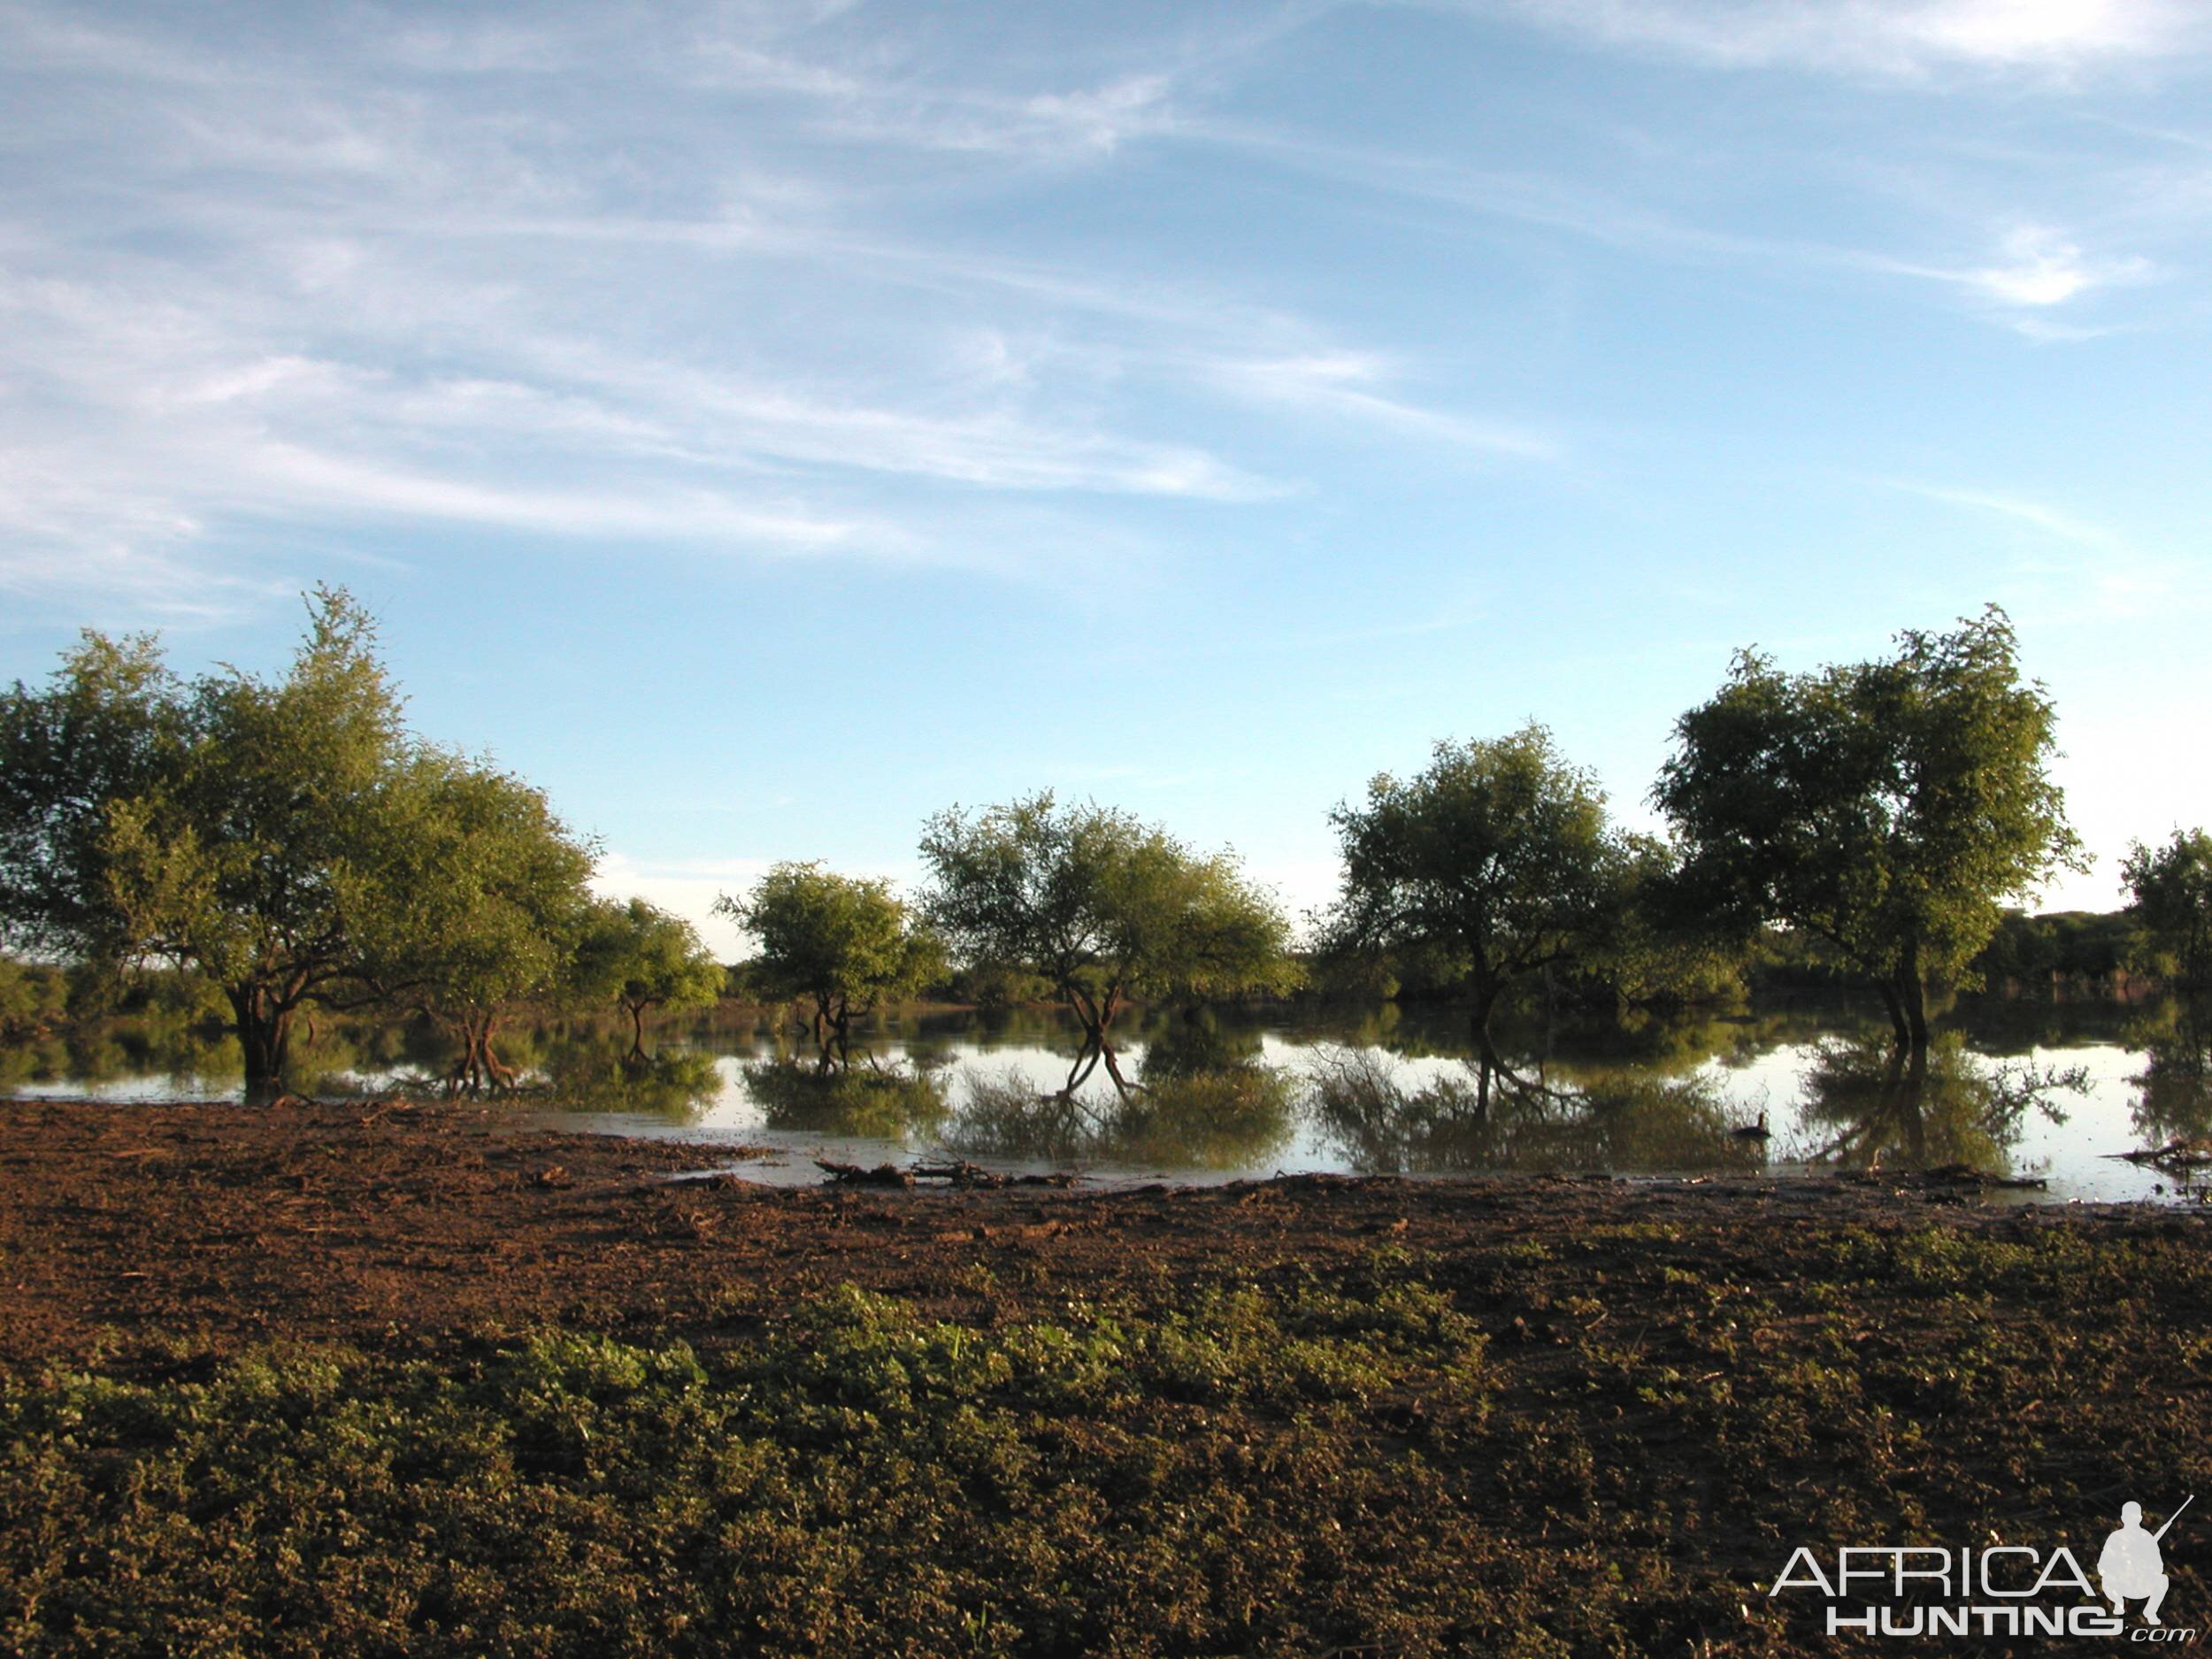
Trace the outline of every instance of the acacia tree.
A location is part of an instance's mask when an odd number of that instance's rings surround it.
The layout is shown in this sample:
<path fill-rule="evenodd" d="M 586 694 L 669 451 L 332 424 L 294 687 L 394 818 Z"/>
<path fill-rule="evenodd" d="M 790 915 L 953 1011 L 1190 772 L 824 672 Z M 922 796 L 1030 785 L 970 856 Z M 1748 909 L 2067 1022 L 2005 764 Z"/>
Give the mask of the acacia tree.
<path fill-rule="evenodd" d="M 1287 922 L 1271 896 L 1247 879 L 1233 853 L 1198 856 L 1159 827 L 1094 803 L 1061 807 L 1048 791 L 971 816 L 955 807 L 926 824 L 919 849 L 933 878 L 926 913 L 967 965 L 1033 972 L 1045 981 L 1081 1025 L 1082 1041 L 1063 1093 L 1071 1095 L 1102 1061 L 1118 1090 L 1129 1091 L 1110 1037 L 1115 1020 L 1132 998 L 1175 995 L 1201 999 L 1287 988 L 1295 979 Z"/>
<path fill-rule="evenodd" d="M 453 1092 L 504 1092 L 515 1079 L 493 1047 L 500 1024 L 519 1005 L 559 998 L 568 985 L 592 910 L 588 887 L 593 855 L 555 816 L 541 792 L 510 773 L 434 750 L 419 756 L 401 801 L 407 813 L 395 853 L 400 902 L 382 907 L 364 930 L 371 979 L 413 987 L 408 1000 L 454 1034 L 460 1050 L 448 1084 Z"/>
<path fill-rule="evenodd" d="M 319 588 L 309 599 L 310 629 L 284 678 L 272 681 L 229 669 L 183 685 L 168 673 L 151 639 L 113 641 L 88 634 L 42 694 L 16 684 L 0 709 L 0 908 L 11 933 L 96 963 L 157 959 L 200 969 L 220 988 L 232 1008 L 250 1096 L 280 1087 L 294 1017 L 307 1005 L 362 1006 L 387 992 L 365 966 L 360 925 L 394 902 L 395 825 L 406 819 L 411 743 L 401 721 L 401 701 L 375 652 L 373 621 L 341 589 Z"/>
<path fill-rule="evenodd" d="M 148 634 L 113 639 L 88 630 L 41 691 L 17 681 L 0 699 L 0 931 L 11 944 L 45 954 L 108 964 L 127 954 L 129 931 L 111 889 L 110 808 L 117 802 L 142 798 L 174 780 L 191 740 L 190 714 L 184 688 L 164 664 L 157 638 Z"/>
<path fill-rule="evenodd" d="M 676 1010 L 710 1006 L 718 999 L 726 979 L 723 969 L 707 951 L 690 924 L 638 898 L 623 903 L 602 900 L 594 905 L 577 952 L 574 983 L 582 995 L 613 999 L 631 1016 L 634 1039 L 626 1061 L 633 1068 L 645 1064 L 643 1033 L 645 1013 L 657 1007 Z"/>
<path fill-rule="evenodd" d="M 744 900 L 719 895 L 714 910 L 733 919 L 759 942 L 760 954 L 750 965 L 755 982 L 772 997 L 812 1002 L 810 1027 L 824 1067 L 847 1054 L 851 1018 L 925 984 L 941 964 L 941 943 L 882 879 L 841 876 L 815 863 L 785 862 L 773 866 Z"/>
<path fill-rule="evenodd" d="M 1677 721 L 1675 747 L 1653 795 L 1678 836 L 1684 887 L 1714 916 L 1731 918 L 1741 930 L 1786 924 L 1823 939 L 1882 991 L 1902 1052 L 1926 1053 L 1926 986 L 1932 974 L 1959 978 L 2000 923 L 2002 900 L 2028 891 L 2058 866 L 2082 868 L 2059 790 L 2045 769 L 2055 752 L 2055 709 L 2039 683 L 2022 680 L 2012 625 L 1994 605 L 1948 634 L 1901 633 L 1893 658 L 1788 675 L 1757 651 L 1740 652 L 1721 692 Z"/>
<path fill-rule="evenodd" d="M 2190 991 L 2201 990 L 2212 984 L 2212 835 L 2200 829 L 2175 832 L 2170 842 L 2154 849 L 2139 841 L 2132 844 L 2122 868 L 2123 879 L 2132 897 L 2127 912 L 2141 929 L 2149 966 Z"/>
<path fill-rule="evenodd" d="M 1604 795 L 1592 775 L 1566 763 L 1545 727 L 1533 723 L 1502 739 L 1436 743 L 1429 766 L 1411 780 L 1377 775 L 1362 805 L 1340 804 L 1332 814 L 1346 864 L 1342 890 L 1328 922 L 1333 948 L 1342 950 L 1418 950 L 1440 954 L 1466 981 L 1473 999 L 1471 1025 L 1486 1061 L 1496 1061 L 1488 1032 L 1495 1006 L 1516 981 L 1578 956 L 1589 956 L 1612 940 L 1650 850 L 1608 826 Z"/>

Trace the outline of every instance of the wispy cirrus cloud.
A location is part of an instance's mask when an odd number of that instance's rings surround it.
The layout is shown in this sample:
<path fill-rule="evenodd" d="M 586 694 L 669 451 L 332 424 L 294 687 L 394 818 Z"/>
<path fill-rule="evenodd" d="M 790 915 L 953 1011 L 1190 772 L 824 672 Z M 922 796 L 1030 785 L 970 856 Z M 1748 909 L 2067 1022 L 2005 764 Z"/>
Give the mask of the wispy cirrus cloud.
<path fill-rule="evenodd" d="M 2015 572 L 2049 590 L 2046 606 L 2053 618 L 2076 619 L 2086 614 L 2107 619 L 2139 619 L 2178 605 L 2200 606 L 2212 592 L 2200 563 L 2150 550 L 2135 536 L 2059 503 L 2014 490 L 1953 487 L 1890 479 L 1891 488 L 2003 523 L 2027 527 L 2046 545 L 2066 550 L 2055 557 L 2047 552 L 2023 551 L 2015 557 Z"/>
<path fill-rule="evenodd" d="M 2047 226 L 2024 225 L 2004 233 L 1989 264 L 1953 267 L 1923 265 L 1900 260 L 1876 260 L 1878 266 L 1950 285 L 1998 306 L 2034 312 L 2048 311 L 2108 288 L 2138 286 L 2156 280 L 2158 270 L 2148 259 L 2130 256 L 2099 257 L 2087 254 L 2075 240 Z"/>
<path fill-rule="evenodd" d="M 1210 141 L 1269 158 L 1347 190 L 1437 204 L 1476 218 L 1523 226 L 1633 256 L 1780 273 L 1907 280 L 1970 301 L 1979 313 L 2024 334 L 2048 340 L 2089 339 L 2112 331 L 2112 326 L 2062 320 L 2055 312 L 2114 290 L 2145 287 L 2164 278 L 2162 266 L 2140 254 L 2092 251 L 2078 234 L 2047 223 L 2015 221 L 1993 233 L 1980 223 L 1913 227 L 1921 238 L 1979 248 L 1949 259 L 1788 234 L 1700 222 L 1651 199 L 1617 194 L 1568 177 L 1469 165 L 1361 145 L 1323 142 L 1246 125 L 1217 123 L 1205 130 Z"/>
<path fill-rule="evenodd" d="M 1508 13 L 1606 45 L 1659 50 L 1727 67 L 1782 67 L 1921 80 L 1947 71 L 2026 71 L 2062 75 L 2099 67 L 2201 52 L 2212 46 L 2212 19 L 2191 0 L 1472 0 L 1474 9 Z"/>
<path fill-rule="evenodd" d="M 810 142 L 926 167 L 965 156 L 1017 173 L 1042 156 L 1103 162 L 1132 138 L 1173 129 L 1178 88 L 1233 48 L 1201 30 L 1143 66 L 969 79 L 808 38 L 837 8 L 664 12 L 633 51 L 608 60 L 610 18 L 580 9 L 531 21 L 418 18 L 379 33 L 210 44 L 148 16 L 90 21 L 20 4 L 0 11 L 36 106 L 0 123 L 0 165 L 18 186 L 0 213 L 0 430 L 21 485 L 0 498 L 0 525 L 56 562 L 71 548 L 109 547 L 179 567 L 238 522 L 454 526 L 1009 571 L 1021 555 L 946 533 L 947 511 L 914 511 L 913 492 L 1068 495 L 1233 504 L 1268 500 L 1303 486 L 1219 448 L 1217 422 L 1185 416 L 1209 403 L 1532 457 L 1548 446 L 1369 384 L 1294 388 L 1277 364 L 1352 351 L 1314 324 L 1219 294 L 912 235 L 864 169 L 824 164 Z M 618 63 L 592 108 L 551 114 L 522 96 L 540 76 Z M 727 159 L 695 163 L 697 134 L 721 126 L 763 139 Z"/>
<path fill-rule="evenodd" d="M 1217 362 L 1209 371 L 1227 389 L 1260 404 L 1315 414 L 1360 426 L 1379 428 L 1405 440 L 1526 460 L 1557 461 L 1567 448 L 1562 438 L 1540 427 L 1477 419 L 1406 401 L 1388 390 L 1402 375 L 1396 365 L 1376 353 L 1330 351 L 1284 357 L 1260 357 Z"/>
<path fill-rule="evenodd" d="M 809 104 L 813 129 L 849 142 L 887 142 L 926 150 L 1018 157 L 1029 163 L 1060 157 L 1110 153 L 1126 142 L 1177 131 L 1173 75 L 1156 72 L 1121 76 L 1091 86 L 1017 94 L 873 75 L 743 45 L 718 43 L 708 46 L 698 76 L 706 85 L 779 96 Z"/>
<path fill-rule="evenodd" d="M 1892 480 L 1889 487 L 1924 498 L 2024 523 L 2059 539 L 2094 551 L 2117 554 L 2129 550 L 2129 543 L 2116 532 L 2068 511 L 2025 496 L 2000 491 L 1928 485 Z"/>

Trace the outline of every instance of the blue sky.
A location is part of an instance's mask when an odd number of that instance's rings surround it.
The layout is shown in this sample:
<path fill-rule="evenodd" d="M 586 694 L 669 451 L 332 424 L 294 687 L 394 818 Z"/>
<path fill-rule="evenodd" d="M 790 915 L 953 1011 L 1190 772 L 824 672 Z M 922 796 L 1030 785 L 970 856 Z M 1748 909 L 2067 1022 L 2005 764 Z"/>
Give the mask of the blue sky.
<path fill-rule="evenodd" d="M 2212 10 L 2189 0 L 1450 0 L 1427 4 L 365 6 L 0 4 L 0 677 L 41 677 L 79 626 L 163 629 L 178 665 L 280 664 L 312 581 L 347 583 L 375 609 L 419 728 L 522 770 L 605 848 L 604 882 L 694 915 L 780 857 L 908 875 L 922 818 L 1048 785 L 1130 808 L 1207 847 L 1230 842 L 1301 909 L 1332 889 L 1330 806 L 1444 738 L 1494 735 L 1538 716 L 1636 823 L 1672 723 L 1755 641 L 1793 667 L 1882 653 L 1893 634 L 2004 603 L 2060 708 L 2070 812 L 2099 862 L 2048 901 L 2108 907 L 2126 841 L 2212 819 L 2207 752 Z"/>

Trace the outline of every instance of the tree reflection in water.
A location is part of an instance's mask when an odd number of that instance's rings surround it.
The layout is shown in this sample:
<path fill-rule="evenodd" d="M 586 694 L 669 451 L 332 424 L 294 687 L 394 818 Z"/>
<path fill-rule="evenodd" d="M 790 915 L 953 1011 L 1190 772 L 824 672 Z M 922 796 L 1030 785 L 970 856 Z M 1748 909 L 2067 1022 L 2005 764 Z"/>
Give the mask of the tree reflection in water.
<path fill-rule="evenodd" d="M 1294 1092 L 1289 1072 L 1252 1061 L 1217 1068 L 1154 1071 L 1148 1053 L 1141 1086 L 1086 1093 L 1041 1092 L 1021 1071 L 966 1072 L 965 1101 L 945 1137 L 948 1149 L 965 1156 L 995 1156 L 1069 1165 L 1109 1163 L 1162 1168 L 1230 1169 L 1258 1166 L 1286 1145 L 1294 1125 Z"/>
<path fill-rule="evenodd" d="M 752 1063 L 743 1067 L 747 1087 L 769 1130 L 895 1141 L 938 1132 L 949 1112 L 942 1066 L 826 1067 L 818 1063 L 786 1058 Z"/>
<path fill-rule="evenodd" d="M 1415 1084 L 1405 1069 L 1371 1048 L 1317 1048 L 1310 1064 L 1310 1108 L 1319 1129 L 1352 1168 L 1367 1172 L 1500 1171 L 1581 1168 L 1755 1171 L 1764 1162 L 1763 1149 L 1737 1133 L 1719 1083 L 1703 1075 L 1671 1078 L 1629 1070 L 1585 1069 L 1571 1085 L 1554 1086 L 1481 1056 Z"/>
<path fill-rule="evenodd" d="M 2131 1120 L 2146 1148 L 2165 1147 L 2176 1141 L 2195 1141 L 2212 1136 L 2212 997 L 2198 996 L 2165 1000 L 2129 1022 L 2124 1041 L 2145 1051 L 2145 1068 L 2131 1079 L 2138 1092 L 2131 1109 Z"/>
<path fill-rule="evenodd" d="M 2024 1061 L 1992 1061 L 1967 1051 L 1960 1033 L 1939 1032 L 1923 1051 L 1868 1035 L 1825 1037 L 1803 1075 L 1801 1126 L 1809 1141 L 1794 1154 L 1811 1164 L 1924 1170 L 1957 1164 L 1999 1175 L 2008 1173 L 2008 1159 L 2032 1110 L 2055 1125 L 2066 1120 L 2057 1095 L 2087 1094 L 2089 1079 L 2084 1067 L 2044 1067 Z"/>
<path fill-rule="evenodd" d="M 696 1123 L 720 1092 L 722 1079 L 713 1055 L 665 1046 L 641 1064 L 631 1056 L 627 1041 L 597 1035 L 557 1041 L 547 1049 L 541 1072 L 550 1099 L 546 1102 L 556 1109 L 650 1115 L 678 1124 Z"/>

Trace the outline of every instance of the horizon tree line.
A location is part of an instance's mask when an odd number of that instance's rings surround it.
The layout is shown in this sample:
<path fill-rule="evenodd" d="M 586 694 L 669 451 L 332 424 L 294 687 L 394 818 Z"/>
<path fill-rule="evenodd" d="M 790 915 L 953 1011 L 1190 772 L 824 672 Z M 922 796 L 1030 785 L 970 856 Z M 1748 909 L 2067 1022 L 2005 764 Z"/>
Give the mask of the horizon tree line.
<path fill-rule="evenodd" d="M 455 1091 L 503 1093 L 518 1080 L 495 1048 L 499 1025 L 520 1008 L 618 1004 L 631 1019 L 630 1064 L 642 1065 L 647 1011 L 705 1005 L 726 979 L 687 923 L 645 902 L 601 899 L 588 888 L 595 852 L 524 779 L 410 733 L 367 613 L 343 588 L 317 588 L 289 672 L 272 680 L 227 668 L 185 681 L 168 670 L 154 636 L 85 634 L 44 687 L 0 693 L 0 944 L 110 969 L 158 963 L 203 974 L 228 1005 L 252 1097 L 281 1088 L 296 1020 L 305 1010 L 381 1008 L 420 1013 L 453 1034 Z M 1534 721 L 1499 738 L 1438 742 L 1417 774 L 1380 774 L 1330 814 L 1345 861 L 1341 892 L 1317 923 L 1319 960 L 1413 963 L 1467 995 L 1472 1038 L 1488 1058 L 1495 1009 L 1526 984 L 1595 983 L 1630 1001 L 1714 989 L 1780 929 L 1813 940 L 1883 996 L 1900 1055 L 1926 1053 L 1931 981 L 1962 985 L 2012 898 L 2084 860 L 2053 780 L 2055 711 L 2041 684 L 2023 678 L 2012 625 L 1995 605 L 1947 633 L 1903 632 L 1891 657 L 1789 674 L 1755 650 L 1740 652 L 1717 695 L 1681 716 L 1653 795 L 1669 835 L 1631 833 L 1610 820 L 1604 792 Z M 1125 811 L 1041 792 L 999 805 L 937 813 L 921 829 L 925 889 L 908 902 L 887 882 L 790 861 L 715 906 L 757 942 L 743 976 L 764 997 L 803 1004 L 823 1070 L 849 1063 L 851 1022 L 956 970 L 1011 977 L 1067 1010 L 1080 1033 L 1067 1093 L 1101 1069 L 1126 1094 L 1112 1033 L 1129 1004 L 1285 995 L 1305 979 L 1288 917 L 1229 849 L 1206 855 Z M 2131 852 L 2122 870 L 2152 963 L 2177 986 L 2203 989 L 2212 974 L 2212 837 L 2197 829 Z"/>

